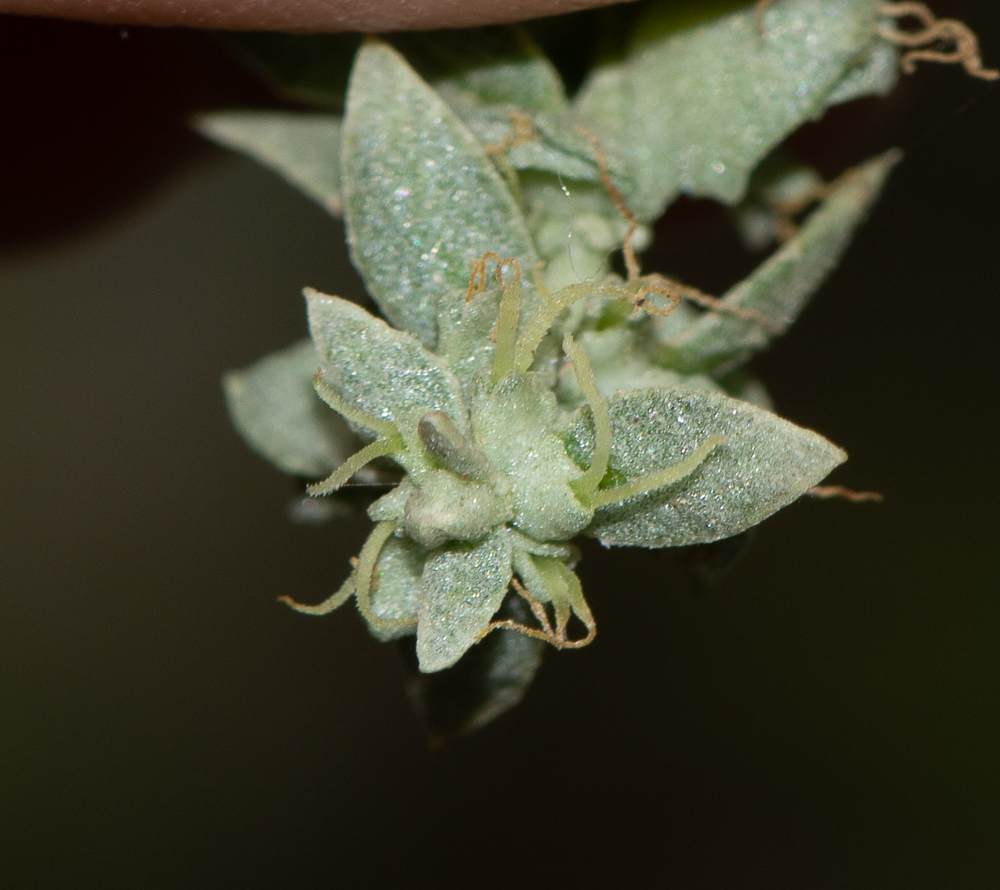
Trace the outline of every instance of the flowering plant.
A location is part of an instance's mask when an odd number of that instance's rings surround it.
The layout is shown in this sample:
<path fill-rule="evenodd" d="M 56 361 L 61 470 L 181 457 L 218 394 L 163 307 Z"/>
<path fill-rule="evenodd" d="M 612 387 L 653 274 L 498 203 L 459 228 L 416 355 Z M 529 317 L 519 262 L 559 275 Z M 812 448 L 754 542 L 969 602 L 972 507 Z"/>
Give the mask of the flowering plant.
<path fill-rule="evenodd" d="M 340 590 L 317 607 L 282 598 L 301 612 L 324 615 L 353 597 L 375 637 L 385 640 L 414 635 L 421 672 L 450 669 L 479 641 L 494 640 L 484 667 L 487 692 L 467 726 L 479 725 L 518 699 L 535 673 L 542 644 L 576 648 L 593 640 L 597 625 L 573 569 L 579 553 L 570 541 L 581 533 L 610 546 L 668 547 L 709 542 L 741 533 L 816 486 L 847 455 L 822 437 L 773 414 L 764 386 L 745 371 L 746 361 L 789 327 L 842 253 L 900 155 L 890 151 L 824 185 L 811 170 L 786 164 L 774 150 L 789 132 L 834 104 L 891 90 L 897 76 L 897 44 L 918 45 L 883 18 L 913 14 L 866 0 L 789 0 L 689 24 L 670 2 L 649 4 L 622 54 L 597 66 L 571 101 L 551 63 L 522 32 L 502 29 L 388 42 L 366 38 L 354 61 L 343 113 L 220 112 L 201 119 L 203 133 L 263 160 L 345 220 L 352 256 L 384 320 L 347 301 L 306 289 L 311 338 L 225 379 L 232 419 L 250 445 L 288 472 L 315 479 L 310 495 L 334 495 L 357 473 L 391 461 L 404 475 L 368 511 L 375 525 Z M 651 240 L 647 226 L 681 193 L 713 197 L 730 205 L 748 243 L 781 245 L 757 270 L 719 299 L 660 274 L 642 275 L 636 252 Z M 612 273 L 609 257 L 621 247 L 625 275 Z"/>

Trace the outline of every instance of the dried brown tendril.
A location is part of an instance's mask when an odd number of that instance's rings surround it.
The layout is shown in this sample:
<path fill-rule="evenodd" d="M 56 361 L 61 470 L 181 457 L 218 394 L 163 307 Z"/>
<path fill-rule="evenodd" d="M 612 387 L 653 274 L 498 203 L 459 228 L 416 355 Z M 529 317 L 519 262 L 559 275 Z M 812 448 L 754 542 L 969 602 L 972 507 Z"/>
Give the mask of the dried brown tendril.
<path fill-rule="evenodd" d="M 495 274 L 499 285 L 503 287 L 502 266 L 507 265 L 518 265 L 515 259 L 502 257 L 494 251 L 488 251 L 478 260 L 471 263 L 471 270 L 465 302 L 470 302 L 476 293 L 481 293 L 485 288 L 488 279 L 487 266 L 488 261 L 492 260 L 496 263 Z"/>
<path fill-rule="evenodd" d="M 897 19 L 913 18 L 918 20 L 921 28 L 915 31 L 907 31 L 878 24 L 875 31 L 881 38 L 900 46 L 910 48 L 902 57 L 900 64 L 905 73 L 914 73 L 917 61 L 931 61 L 945 63 L 960 63 L 969 75 L 986 80 L 1000 79 L 1000 71 L 984 68 L 981 61 L 977 37 L 966 24 L 954 19 L 937 19 L 933 12 L 922 2 L 894 2 L 884 4 L 877 9 L 880 16 Z M 951 45 L 954 49 L 941 49 L 941 45 Z"/>
<path fill-rule="evenodd" d="M 727 305 L 723 300 L 709 295 L 692 286 L 686 285 L 657 273 L 642 276 L 641 267 L 631 241 L 640 225 L 638 218 L 628 205 L 611 176 L 603 146 L 598 138 L 578 125 L 575 132 L 589 141 L 593 149 L 601 182 L 619 213 L 628 224 L 622 243 L 622 250 L 627 272 L 626 284 L 636 288 L 630 300 L 636 307 L 652 315 L 669 315 L 683 299 L 710 310 L 735 315 L 746 320 L 769 324 L 771 320 L 757 311 Z M 662 296 L 670 302 L 665 308 L 649 305 L 648 297 L 652 295 Z"/>
<path fill-rule="evenodd" d="M 531 117 L 523 112 L 515 111 L 510 113 L 509 118 L 512 126 L 499 142 L 487 143 L 483 147 L 487 154 L 495 155 L 504 153 L 525 142 L 539 140 L 539 136 L 534 130 Z"/>
<path fill-rule="evenodd" d="M 570 617 L 576 612 L 563 604 L 553 604 L 554 621 L 549 617 L 544 604 L 535 598 L 515 577 L 511 583 L 516 593 L 526 601 L 540 627 L 534 628 L 509 619 L 491 622 L 480 636 L 480 640 L 494 630 L 503 629 L 515 631 L 536 639 L 543 640 L 558 649 L 568 649 L 581 648 L 591 643 L 596 635 L 596 624 L 588 608 L 583 610 L 586 614 L 578 616 L 588 630 L 586 636 L 580 639 L 572 640 L 568 638 L 567 627 Z"/>

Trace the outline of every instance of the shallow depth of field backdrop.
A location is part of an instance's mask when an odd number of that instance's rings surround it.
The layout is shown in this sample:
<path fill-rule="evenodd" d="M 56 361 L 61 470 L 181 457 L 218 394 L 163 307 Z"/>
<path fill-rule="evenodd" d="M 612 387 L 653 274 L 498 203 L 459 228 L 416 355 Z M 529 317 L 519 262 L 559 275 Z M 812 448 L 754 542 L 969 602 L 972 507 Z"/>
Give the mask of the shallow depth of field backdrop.
<path fill-rule="evenodd" d="M 475 737 L 431 751 L 403 693 L 398 652 L 370 638 L 352 608 L 316 621 L 279 606 L 279 593 L 317 602 L 340 582 L 367 529 L 364 521 L 295 527 L 284 514 L 296 487 L 245 448 L 225 416 L 219 376 L 305 334 L 302 285 L 360 298 L 338 223 L 262 168 L 199 143 L 182 125 L 192 110 L 268 100 L 204 35 L 0 18 L 3 198 L 0 202 L 0 404 L 0 883 L 9 887 L 557 886 L 991 888 L 1000 882 L 1000 614 L 997 463 L 1000 403 L 1000 90 L 947 68 L 922 69 L 888 101 L 868 100 L 799 136 L 798 147 L 836 170 L 895 143 L 908 152 L 845 259 L 791 333 L 755 363 L 784 417 L 820 430 L 852 455 L 830 481 L 884 492 L 884 506 L 802 501 L 763 523 L 749 551 L 715 587 L 703 588 L 682 554 L 585 545 L 581 576 L 600 626 L 596 644 L 581 652 L 550 652 L 524 703 Z M 688 201 L 663 223 L 648 263 L 716 293 L 753 266 L 712 208 Z M 1000 12 L 992 2 L 939 2 L 937 12 L 964 16 L 980 35 L 986 64 L 1000 65 Z"/>

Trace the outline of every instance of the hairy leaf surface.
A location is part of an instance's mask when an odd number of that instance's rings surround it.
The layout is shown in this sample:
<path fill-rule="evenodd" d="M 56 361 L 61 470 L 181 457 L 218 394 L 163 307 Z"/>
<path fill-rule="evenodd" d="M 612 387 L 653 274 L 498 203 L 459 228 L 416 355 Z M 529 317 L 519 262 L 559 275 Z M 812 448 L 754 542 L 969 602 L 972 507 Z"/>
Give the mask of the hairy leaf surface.
<path fill-rule="evenodd" d="M 676 32 L 670 3 L 653 4 L 636 27 L 635 38 L 624 59 L 598 70 L 579 95 L 575 106 L 580 119 L 603 139 L 628 151 L 636 189 L 626 195 L 634 210 L 644 220 L 655 218 L 678 192 L 715 197 L 733 204 L 745 193 L 748 176 L 759 160 L 791 131 L 820 113 L 837 82 L 867 55 L 872 40 L 877 0 L 784 0 L 766 11 L 764 35 L 758 34 L 752 8 Z"/>
<path fill-rule="evenodd" d="M 371 294 L 389 320 L 412 333 L 427 347 L 436 340 L 436 302 L 439 294 L 467 286 L 471 264 L 488 251 L 519 259 L 526 270 L 535 267 L 537 258 L 519 208 L 479 142 L 446 103 L 412 69 L 394 49 L 373 38 L 362 45 L 352 74 L 344 130 L 342 186 L 346 219 L 353 258 Z"/>
<path fill-rule="evenodd" d="M 285 472 L 311 478 L 326 476 L 357 448 L 356 440 L 344 420 L 321 401 L 314 391 L 312 378 L 319 364 L 312 342 L 306 340 L 264 357 L 247 368 L 227 373 L 222 381 L 232 423 L 250 447 Z"/>
<path fill-rule="evenodd" d="M 457 544 L 434 551 L 423 568 L 423 587 L 417 635 L 417 651 L 421 671 L 428 673 L 450 667 L 476 642 L 503 600 L 512 577 L 510 536 L 501 527 L 483 542 L 470 545 Z"/>
<path fill-rule="evenodd" d="M 407 621 L 409 625 L 388 632 L 369 625 L 370 632 L 377 638 L 384 641 L 414 634 L 417 626 L 421 589 L 421 576 L 427 553 L 411 541 L 391 536 L 384 546 L 379 556 L 374 583 L 369 595 L 372 612 L 379 618 L 395 621 Z"/>
<path fill-rule="evenodd" d="M 416 441 L 416 425 L 423 413 L 442 410 L 464 431 L 468 430 L 468 422 L 458 381 L 448 368 L 444 360 L 424 349 L 416 339 L 405 332 L 396 330 L 352 302 L 306 290 L 311 334 L 321 361 L 324 380 L 336 389 L 347 402 L 374 416 L 394 422 L 408 442 Z"/>
<path fill-rule="evenodd" d="M 726 436 L 725 443 L 715 448 L 696 471 L 675 485 L 631 498 L 623 503 L 599 508 L 586 532 L 606 545 L 658 547 L 704 543 L 734 535 L 758 523 L 805 492 L 845 459 L 846 454 L 821 436 L 746 403 L 720 394 L 689 390 L 645 389 L 619 392 L 608 401 L 614 441 L 608 467 L 630 481 L 681 462 L 713 436 Z M 589 414 L 582 410 L 570 430 L 568 445 L 587 459 L 593 446 Z"/>
<path fill-rule="evenodd" d="M 567 454 L 562 440 L 553 432 L 557 414 L 554 394 L 540 386 L 533 374 L 511 374 L 499 382 L 495 388 L 480 387 L 474 396 L 471 408 L 476 442 L 499 472 L 506 473 L 511 486 L 510 498 L 514 513 L 514 526 L 538 541 L 565 540 L 575 535 L 587 525 L 592 513 L 576 499 L 568 483 L 582 474 Z"/>

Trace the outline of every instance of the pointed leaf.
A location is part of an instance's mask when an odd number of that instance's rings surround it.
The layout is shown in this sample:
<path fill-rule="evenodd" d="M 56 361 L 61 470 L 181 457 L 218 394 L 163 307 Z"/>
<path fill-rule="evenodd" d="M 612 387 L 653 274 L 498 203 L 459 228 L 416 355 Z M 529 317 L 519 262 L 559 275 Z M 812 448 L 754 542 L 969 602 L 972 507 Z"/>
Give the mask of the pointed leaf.
<path fill-rule="evenodd" d="M 201 134 L 221 145 L 244 153 L 283 177 L 335 216 L 341 214 L 340 175 L 341 120 L 338 116 L 290 112 L 249 111 L 245 112 L 215 112 L 200 116 L 195 124 Z"/>
<path fill-rule="evenodd" d="M 369 414 L 394 422 L 408 442 L 416 442 L 416 426 L 421 416 L 430 411 L 444 411 L 464 433 L 469 428 L 458 381 L 450 371 L 445 361 L 424 349 L 416 339 L 403 331 L 397 331 L 353 303 L 308 289 L 305 293 L 308 305 L 310 331 L 323 368 L 323 378 L 347 400 Z"/>
<path fill-rule="evenodd" d="M 511 545 L 509 535 L 501 527 L 481 543 L 470 545 L 454 545 L 434 551 L 426 562 L 423 573 L 423 591 L 419 613 L 417 652 L 422 672 L 429 673 L 452 666 L 479 638 L 500 606 L 511 580 Z"/>
<path fill-rule="evenodd" d="M 390 46 L 371 39 L 362 46 L 352 74 L 344 132 L 343 177 L 344 206 L 353 257 L 374 299 L 391 322 L 409 331 L 428 347 L 436 340 L 436 300 L 440 294 L 467 286 L 471 264 L 488 251 L 519 259 L 524 270 L 531 270 L 538 261 L 519 208 L 480 144 L 458 117 Z"/>
<path fill-rule="evenodd" d="M 397 37 L 394 42 L 416 69 L 458 115 L 483 145 L 499 145 L 512 131 L 512 113 L 531 122 L 532 137 L 508 149 L 507 156 L 514 169 L 546 170 L 571 179 L 598 181 L 598 171 L 590 144 L 573 131 L 572 123 L 565 118 L 568 105 L 560 76 L 550 61 L 523 30 L 515 28 L 484 28 Z"/>
<path fill-rule="evenodd" d="M 415 710 L 423 721 L 431 743 L 441 745 L 481 728 L 521 701 L 541 664 L 544 642 L 510 630 L 497 630 L 469 650 L 453 668 L 431 674 L 420 673 L 412 643 L 400 643 L 407 667 L 406 690 Z M 526 602 L 512 593 L 506 597 L 496 615 L 497 620 L 509 620 L 522 625 L 530 625 L 533 619 Z"/>
<path fill-rule="evenodd" d="M 629 147 L 636 189 L 626 195 L 639 218 L 654 219 L 679 191 L 735 203 L 744 194 L 749 173 L 763 156 L 795 128 L 819 114 L 836 83 L 869 51 L 878 0 L 787 0 L 771 7 L 765 15 L 765 35 L 758 34 L 752 8 L 677 32 L 671 2 L 653 4 L 637 26 L 635 39 L 624 61 L 604 68 L 583 88 L 575 106 L 582 121 L 610 143 Z"/>
<path fill-rule="evenodd" d="M 431 34 L 401 35 L 394 39 L 394 43 L 426 80 L 450 105 L 454 99 L 480 106 L 494 106 L 534 111 L 563 111 L 567 104 L 560 75 L 543 52 L 524 30 L 516 27 L 490 27 L 436 32 Z"/>
<path fill-rule="evenodd" d="M 715 448 L 697 470 L 677 483 L 598 510 L 586 533 L 609 545 L 660 547 L 703 543 L 738 534 L 799 497 L 845 459 L 847 454 L 817 434 L 751 405 L 723 395 L 685 390 L 651 389 L 619 392 L 608 401 L 614 439 L 608 469 L 630 481 L 679 463 L 713 436 L 726 436 L 725 443 Z M 582 411 L 570 430 L 569 446 L 577 445 L 588 456 L 593 446 L 589 415 Z"/>
<path fill-rule="evenodd" d="M 369 625 L 370 633 L 381 641 L 396 639 L 416 633 L 421 592 L 421 574 L 428 553 L 409 540 L 391 536 L 380 552 L 374 584 L 369 595 L 372 612 L 380 618 L 396 621 L 409 621 L 412 625 L 388 631 L 384 631 Z"/>
<path fill-rule="evenodd" d="M 306 340 L 265 357 L 247 368 L 227 373 L 222 379 L 228 408 L 234 426 L 252 449 L 287 473 L 313 478 L 325 477 L 357 449 L 357 441 L 344 420 L 321 401 L 313 389 L 312 378 L 320 364 L 311 341 Z"/>
<path fill-rule="evenodd" d="M 892 168 L 901 158 L 900 152 L 893 150 L 873 159 L 846 175 L 828 199 L 810 215 L 797 234 L 747 278 L 725 295 L 724 302 L 730 306 L 753 310 L 772 320 L 770 325 L 722 313 L 706 313 L 694 324 L 664 342 L 663 361 L 682 370 L 703 370 L 735 358 L 744 359 L 763 348 L 792 324 L 810 297 L 836 265 L 846 248 L 855 229 L 862 223 Z"/>

